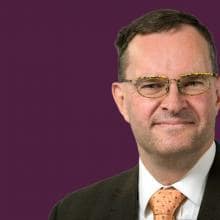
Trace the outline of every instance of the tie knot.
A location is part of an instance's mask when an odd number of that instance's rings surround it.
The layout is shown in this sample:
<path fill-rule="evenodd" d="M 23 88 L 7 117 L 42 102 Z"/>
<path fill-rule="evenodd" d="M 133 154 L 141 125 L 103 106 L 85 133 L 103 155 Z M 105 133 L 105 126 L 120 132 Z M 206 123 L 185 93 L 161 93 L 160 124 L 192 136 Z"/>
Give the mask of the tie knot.
<path fill-rule="evenodd" d="M 168 220 L 168 219 L 172 220 L 177 209 L 181 204 L 184 201 L 185 197 L 183 194 L 174 188 L 173 187 L 171 188 L 161 189 L 156 192 L 151 198 L 149 202 L 149 205 L 155 217 L 155 219 L 161 219 Z M 156 217 L 157 215 L 158 217 L 158 218 Z"/>

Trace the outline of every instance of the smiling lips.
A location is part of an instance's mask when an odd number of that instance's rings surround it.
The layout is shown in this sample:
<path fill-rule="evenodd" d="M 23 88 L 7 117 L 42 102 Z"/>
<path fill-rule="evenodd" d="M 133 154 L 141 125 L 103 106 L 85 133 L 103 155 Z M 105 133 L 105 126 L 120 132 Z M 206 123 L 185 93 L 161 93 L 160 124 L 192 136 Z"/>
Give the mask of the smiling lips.
<path fill-rule="evenodd" d="M 197 119 L 195 115 L 190 111 L 182 111 L 175 115 L 174 115 L 169 112 L 158 113 L 153 117 L 152 122 L 152 126 L 164 126 L 177 127 L 193 125 L 197 124 Z"/>
<path fill-rule="evenodd" d="M 160 120 L 162 121 L 157 121 L 152 124 L 155 125 L 161 125 L 176 126 L 185 125 L 194 124 L 194 123 L 193 121 L 179 120 Z"/>

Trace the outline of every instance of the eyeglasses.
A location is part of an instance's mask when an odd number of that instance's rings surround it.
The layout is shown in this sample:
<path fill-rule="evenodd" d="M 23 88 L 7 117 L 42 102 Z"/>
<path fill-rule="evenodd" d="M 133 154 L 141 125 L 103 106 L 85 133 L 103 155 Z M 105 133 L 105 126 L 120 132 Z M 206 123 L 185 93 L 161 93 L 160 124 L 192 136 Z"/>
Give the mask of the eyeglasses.
<path fill-rule="evenodd" d="M 129 80 L 125 79 L 120 82 L 125 82 L 132 83 L 136 88 L 138 93 L 142 96 L 148 98 L 156 98 L 161 97 L 165 95 L 169 92 L 169 88 L 172 81 L 176 81 L 177 87 L 179 92 L 184 95 L 188 95 L 192 96 L 201 94 L 207 91 L 210 87 L 210 81 L 211 77 L 216 77 L 216 73 L 193 73 L 191 74 L 187 74 L 183 75 L 178 79 L 170 79 L 166 77 L 162 76 L 161 76 L 139 77 L 138 79 L 134 80 Z"/>

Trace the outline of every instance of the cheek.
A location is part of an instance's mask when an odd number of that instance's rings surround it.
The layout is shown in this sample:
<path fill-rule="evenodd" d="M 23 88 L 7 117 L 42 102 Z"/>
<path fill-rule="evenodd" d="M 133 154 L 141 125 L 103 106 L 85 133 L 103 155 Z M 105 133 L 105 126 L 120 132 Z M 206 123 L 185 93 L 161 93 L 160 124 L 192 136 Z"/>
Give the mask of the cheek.
<path fill-rule="evenodd" d="M 204 95 L 193 97 L 192 98 L 189 102 L 193 110 L 197 115 L 198 118 L 200 122 L 205 123 L 209 123 L 214 120 L 217 114 L 217 111 L 216 98 L 210 94 L 205 96 Z"/>
<path fill-rule="evenodd" d="M 140 123 L 145 125 L 146 127 L 146 124 L 150 123 L 151 117 L 157 108 L 159 104 L 158 102 L 154 100 L 150 100 L 143 97 L 139 97 L 135 96 L 130 99 L 130 100 L 127 104 L 128 114 L 131 125 L 133 123 Z"/>

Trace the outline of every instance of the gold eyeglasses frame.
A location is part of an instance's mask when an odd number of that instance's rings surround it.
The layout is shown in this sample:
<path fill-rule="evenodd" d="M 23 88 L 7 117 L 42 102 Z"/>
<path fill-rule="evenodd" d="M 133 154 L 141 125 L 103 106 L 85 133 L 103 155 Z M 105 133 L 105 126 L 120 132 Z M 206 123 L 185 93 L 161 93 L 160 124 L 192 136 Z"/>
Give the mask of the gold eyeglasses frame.
<path fill-rule="evenodd" d="M 131 83 L 135 86 L 137 91 L 139 94 L 140 95 L 146 98 L 157 98 L 161 97 L 165 95 L 169 92 L 170 85 L 172 81 L 176 81 L 177 86 L 179 93 L 183 95 L 187 95 L 192 96 L 201 94 L 206 92 L 210 87 L 210 80 L 209 80 L 206 88 L 200 92 L 198 93 L 192 94 L 188 94 L 182 91 L 181 82 L 184 78 L 197 76 L 206 77 L 217 77 L 217 75 L 216 73 L 206 72 L 197 72 L 195 73 L 189 73 L 180 75 L 179 79 L 170 79 L 167 77 L 163 75 L 154 75 L 139 77 L 136 79 L 131 80 L 127 79 L 122 80 L 118 83 Z M 161 90 L 164 93 L 159 94 L 158 96 L 156 95 L 148 95 L 150 96 L 143 95 L 140 91 L 140 87 L 139 89 L 140 83 L 147 79 L 147 80 L 158 79 L 162 79 L 166 80 L 166 86 L 164 92 Z"/>

